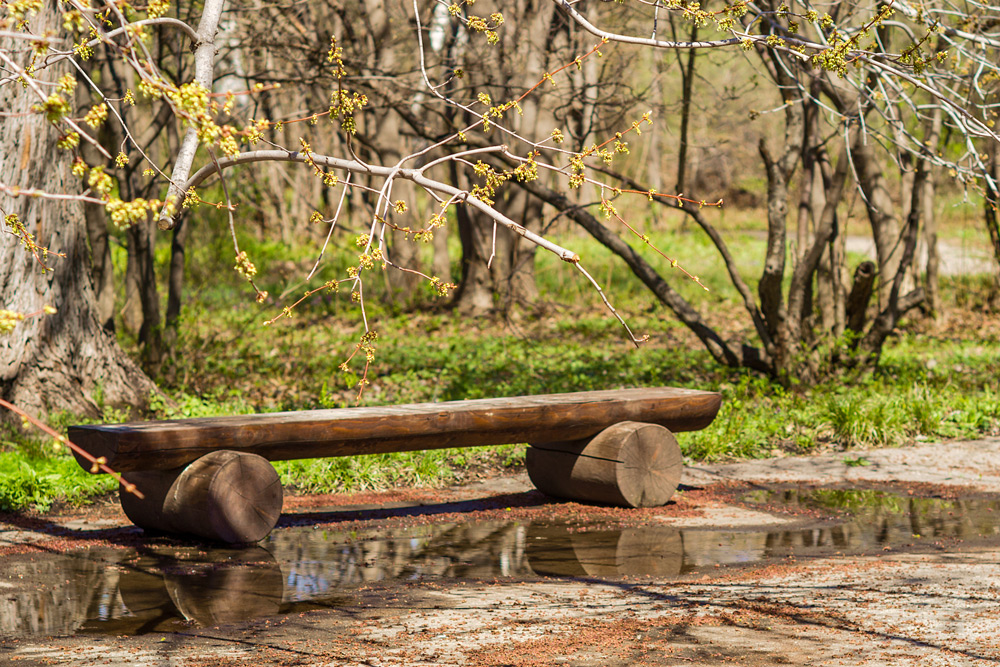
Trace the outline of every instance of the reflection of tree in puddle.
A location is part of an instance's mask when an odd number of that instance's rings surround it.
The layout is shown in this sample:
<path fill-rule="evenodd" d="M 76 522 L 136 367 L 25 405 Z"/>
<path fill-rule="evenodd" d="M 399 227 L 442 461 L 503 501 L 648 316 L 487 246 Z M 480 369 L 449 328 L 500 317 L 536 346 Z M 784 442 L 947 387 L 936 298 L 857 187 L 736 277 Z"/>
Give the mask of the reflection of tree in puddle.
<path fill-rule="evenodd" d="M 845 511 L 850 515 L 829 528 L 793 531 L 772 542 L 771 546 L 809 547 L 830 546 L 853 550 L 909 544 L 916 539 L 970 539 L 1000 534 L 1000 502 L 989 499 L 957 499 L 923 498 L 868 489 L 799 489 L 760 490 L 747 498 L 754 502 L 765 502 L 796 508 Z"/>
<path fill-rule="evenodd" d="M 386 584 L 424 580 L 529 578 L 539 576 L 590 578 L 635 578 L 662 581 L 700 568 L 758 562 L 769 558 L 881 551 L 882 546 L 997 535 L 996 502 L 981 500 L 950 501 L 893 496 L 889 501 L 868 492 L 862 499 L 781 491 L 755 500 L 824 509 L 849 503 L 851 515 L 842 521 L 823 520 L 793 530 L 737 529 L 677 529 L 660 524 L 625 527 L 546 522 L 475 522 L 412 526 L 383 526 L 361 531 L 278 530 L 256 548 L 202 550 L 194 547 L 158 547 L 139 550 L 102 550 L 6 557 L 0 566 L 0 636 L 94 632 L 122 635 L 177 630 L 191 624 L 205 626 L 232 623 L 315 607 L 358 603 L 353 592 L 376 581 Z"/>
<path fill-rule="evenodd" d="M 116 574 L 109 571 L 107 558 L 114 558 L 115 552 L 107 550 L 96 553 L 69 554 L 54 558 L 42 556 L 4 556 L 2 570 L 3 574 L 0 585 L 0 636 L 32 634 L 58 634 L 78 628 L 91 614 L 109 606 L 116 589 Z"/>

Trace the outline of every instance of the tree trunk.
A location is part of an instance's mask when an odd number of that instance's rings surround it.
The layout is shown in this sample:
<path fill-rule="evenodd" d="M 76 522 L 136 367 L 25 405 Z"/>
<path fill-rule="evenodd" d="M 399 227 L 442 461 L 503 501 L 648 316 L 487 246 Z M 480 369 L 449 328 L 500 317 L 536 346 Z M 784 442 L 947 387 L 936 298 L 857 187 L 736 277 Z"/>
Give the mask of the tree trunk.
<path fill-rule="evenodd" d="M 767 213 L 768 225 L 767 248 L 763 271 L 758 287 L 761 308 L 770 338 L 778 343 L 774 362 L 776 370 L 783 370 L 786 359 L 782 337 L 786 312 L 782 292 L 782 284 L 785 273 L 788 182 L 790 175 L 781 169 L 780 164 L 772 158 L 763 139 L 759 143 L 759 151 L 765 164 L 767 175 Z"/>
<path fill-rule="evenodd" d="M 91 276 L 94 289 L 99 321 L 105 329 L 114 333 L 115 298 L 114 271 L 111 253 L 108 219 L 103 207 L 97 204 L 84 204 L 84 212 L 88 239 L 91 252 Z M 93 102 L 90 89 L 84 77 L 78 73 L 78 77 L 75 99 L 78 115 L 84 115 Z M 82 157 L 90 165 L 106 164 L 105 159 L 96 148 L 85 142 L 79 148 Z M 117 145 L 119 141 L 109 129 L 109 123 L 104 123 L 98 131 L 98 140 L 105 146 Z M 91 75 L 101 77 L 101 60 L 92 60 Z"/>
<path fill-rule="evenodd" d="M 157 228 L 155 219 L 148 215 L 146 220 L 139 221 L 128 230 L 130 237 L 135 239 L 138 277 L 139 298 L 142 318 L 138 334 L 138 340 L 142 349 L 142 362 L 146 371 L 155 374 L 162 360 L 162 331 L 158 288 L 155 273 L 155 237 Z"/>
<path fill-rule="evenodd" d="M 397 139 L 373 151 L 380 164 L 395 165 L 406 155 L 412 152 L 411 141 L 403 134 L 401 118 L 398 114 L 389 111 L 378 120 L 380 131 Z M 393 183 L 391 197 L 392 202 L 402 200 L 409 209 L 403 213 L 396 213 L 390 208 L 387 214 L 387 221 L 400 228 L 420 229 L 426 221 L 420 219 L 417 198 L 417 188 L 412 181 L 400 179 Z M 390 228 L 385 230 L 388 259 L 394 266 L 415 271 L 422 271 L 418 241 L 408 234 Z M 411 300 L 422 279 L 416 274 L 389 267 L 386 274 L 387 298 L 394 303 L 398 297 L 405 303 Z"/>
<path fill-rule="evenodd" d="M 97 316 L 103 327 L 112 334 L 115 330 L 114 318 L 115 296 L 113 274 L 113 266 L 111 257 L 107 218 L 103 209 L 97 204 L 85 204 L 84 211 L 91 254 L 91 273 L 95 294 Z"/>
<path fill-rule="evenodd" d="M 682 78 L 681 116 L 678 146 L 677 170 L 675 190 L 677 194 L 683 194 L 686 185 L 685 180 L 687 169 L 687 157 L 689 142 L 689 125 L 692 96 L 695 63 L 698 49 L 689 49 L 687 55 L 687 64 L 681 64 L 681 53 L 677 55 L 679 68 Z M 692 25 L 690 36 L 692 42 L 696 40 L 698 31 L 697 25 Z M 654 100 L 658 104 L 662 104 L 662 95 Z M 660 185 L 654 182 L 654 188 Z M 673 17 L 670 24 L 673 25 Z M 659 156 L 655 156 L 658 161 Z"/>
<path fill-rule="evenodd" d="M 452 283 L 451 265 L 448 247 L 448 239 L 450 232 L 447 226 L 443 226 L 435 231 L 434 237 L 432 242 L 433 246 L 433 261 L 432 263 L 433 275 L 439 278 L 444 283 Z"/>
<path fill-rule="evenodd" d="M 511 252 L 511 272 L 508 280 L 509 284 L 509 291 L 515 302 L 524 305 L 531 305 L 537 303 L 539 292 L 536 281 L 535 263 L 538 247 L 531 243 L 525 242 L 521 237 L 517 236 Z M 539 200 L 525 195 L 525 200 L 521 209 L 523 216 L 521 223 L 525 227 L 536 231 L 540 230 L 543 211 L 543 203 Z"/>
<path fill-rule="evenodd" d="M 30 318 L 20 323 L 11 334 L 0 337 L 0 396 L 30 412 L 40 414 L 58 410 L 97 414 L 96 391 L 110 404 L 142 405 L 156 386 L 123 354 L 113 337 L 102 327 L 90 278 L 91 259 L 87 247 L 83 206 L 78 202 L 0 195 L 0 207 L 5 215 L 16 214 L 39 243 L 66 257 L 49 256 L 46 261 L 53 271 L 45 273 L 34 257 L 22 248 L 16 236 L 0 233 L 0 307 L 21 312 L 34 312 L 49 304 L 59 309 L 55 315 Z M 35 187 L 53 193 L 79 192 L 79 180 L 70 173 L 71 156 L 56 147 L 59 131 L 30 109 L 38 101 L 20 85 L 0 87 L 0 106 L 21 121 L 0 123 L 0 141 L 5 148 L 0 154 L 0 183 L 23 188 Z M 31 29 L 39 35 L 56 28 L 61 21 L 54 2 L 47 2 L 31 21 Z M 41 71 L 38 78 L 53 82 L 69 68 L 55 67 Z M 0 38 L 0 48 L 12 54 L 23 48 L 23 42 Z"/>
<path fill-rule="evenodd" d="M 870 329 L 861 341 L 860 348 L 867 353 L 871 365 L 877 364 L 886 338 L 895 328 L 900 318 L 910 310 L 920 305 L 924 298 L 924 289 L 919 287 L 903 292 L 904 285 L 914 258 L 919 232 L 919 227 L 924 201 L 922 192 L 928 175 L 928 157 L 920 156 L 917 160 L 909 212 L 901 241 L 901 247 L 895 273 L 892 275 L 885 307 L 881 308 Z M 883 287 L 889 276 L 882 273 L 881 279 Z"/>
<path fill-rule="evenodd" d="M 165 338 L 166 347 L 171 347 L 176 338 L 182 306 L 183 285 L 185 269 L 185 253 L 186 243 L 190 228 L 190 224 L 185 215 L 180 215 L 177 220 L 173 233 L 171 244 L 171 257 L 168 281 L 168 294 L 165 321 L 166 321 Z"/>
<path fill-rule="evenodd" d="M 419 249 L 420 242 L 410 235 L 389 228 L 386 233 L 388 259 L 397 267 L 414 271 L 422 271 Z M 409 211 L 401 215 L 390 212 L 390 220 L 398 226 L 418 229 L 426 222 L 418 217 L 416 207 L 417 189 L 410 180 L 394 183 L 393 200 L 400 199 L 410 207 Z M 411 301 L 422 279 L 417 274 L 388 267 L 386 275 L 388 286 L 388 297 L 393 303 L 398 297 L 404 304 Z"/>
<path fill-rule="evenodd" d="M 900 224 L 894 213 L 895 208 L 882 171 L 874 151 L 873 142 L 865 143 L 860 137 L 852 148 L 852 155 L 860 188 L 865 196 L 865 202 L 876 248 L 878 271 L 878 303 L 880 312 L 889 306 L 889 300 L 893 279 L 897 272 L 903 252 Z"/>
<path fill-rule="evenodd" d="M 923 237 L 927 253 L 924 282 L 925 290 L 925 309 L 932 318 L 938 317 L 940 310 L 939 281 L 939 267 L 940 261 L 938 247 L 937 224 L 935 202 L 936 180 L 934 176 L 935 168 L 930 166 L 931 173 L 923 187 L 923 194 L 924 232 Z"/>
<path fill-rule="evenodd" d="M 876 265 L 870 261 L 864 261 L 855 269 L 853 284 L 847 299 L 846 311 L 847 329 L 858 335 L 865 329 L 867 311 L 873 289 L 876 272 Z"/>
<path fill-rule="evenodd" d="M 141 281 L 140 262 L 138 258 L 139 251 L 134 234 L 128 233 L 126 237 L 126 247 L 127 251 L 124 281 L 124 298 L 120 311 L 124 330 L 137 337 L 142 324 Z"/>
<path fill-rule="evenodd" d="M 509 312 L 516 306 L 530 306 L 538 300 L 538 291 L 535 279 L 534 263 L 537 246 L 523 241 L 520 236 L 505 228 L 497 228 L 497 252 L 492 271 L 495 289 L 502 311 Z M 510 190 L 503 195 L 504 209 L 510 217 L 528 229 L 538 230 L 543 208 L 542 202 L 522 190 Z"/>
<path fill-rule="evenodd" d="M 476 212 L 465 206 L 461 206 L 455 209 L 462 251 L 461 281 L 455 295 L 455 306 L 463 315 L 480 316 L 487 314 L 493 310 L 493 299 L 492 282 L 487 264 L 491 253 L 492 241 L 492 227 L 487 220 L 480 219 Z"/>
<path fill-rule="evenodd" d="M 989 160 L 987 166 L 990 178 L 985 179 L 984 214 L 984 221 L 990 237 L 992 247 L 997 264 L 994 268 L 993 277 L 993 287 L 989 302 L 991 309 L 996 310 L 1000 309 L 1000 222 L 998 222 L 998 206 L 1000 206 L 1000 163 L 1000 150 L 995 142 L 989 142 Z"/>

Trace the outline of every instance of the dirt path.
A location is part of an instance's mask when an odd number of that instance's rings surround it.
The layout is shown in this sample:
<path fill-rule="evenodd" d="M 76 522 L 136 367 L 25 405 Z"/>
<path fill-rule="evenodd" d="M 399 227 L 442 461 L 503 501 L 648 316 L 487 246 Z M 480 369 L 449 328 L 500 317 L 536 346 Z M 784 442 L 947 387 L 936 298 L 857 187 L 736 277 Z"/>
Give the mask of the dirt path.
<path fill-rule="evenodd" d="M 688 471 L 685 493 L 669 508 L 639 515 L 597 509 L 602 521 L 634 522 L 631 535 L 667 535 L 664 525 L 683 532 L 685 557 L 697 552 L 704 561 L 674 575 L 558 578 L 540 577 L 377 581 L 345 589 L 323 607 L 298 610 L 241 624 L 182 628 L 133 636 L 85 634 L 63 637 L 21 636 L 2 640 L 0 664 L 200 666 L 217 665 L 652 665 L 996 665 L 1000 657 L 1000 536 L 921 540 L 915 532 L 912 544 L 838 552 L 836 542 L 819 556 L 752 560 L 756 537 L 777 526 L 813 526 L 787 535 L 815 535 L 818 540 L 843 528 L 836 522 L 817 523 L 803 511 L 739 501 L 737 497 L 760 484 L 834 484 L 868 487 L 890 485 L 904 495 L 953 497 L 956 514 L 973 498 L 992 500 L 1000 491 L 1000 437 L 969 442 L 698 467 Z M 350 518 L 352 531 L 390 531 L 403 522 L 439 520 L 458 508 L 458 522 L 512 516 L 514 522 L 538 522 L 537 512 L 587 513 L 580 505 L 549 505 L 534 496 L 522 476 L 437 493 L 412 491 L 352 498 L 296 498 L 278 538 L 299 529 L 291 525 L 306 520 L 311 531 L 331 529 Z M 0 542 L 22 545 L 20 554 L 7 555 L 0 568 L 65 547 L 52 542 L 52 532 L 23 525 L 0 533 Z M 85 543 L 88 535 L 123 540 L 131 531 L 115 528 L 114 510 L 107 510 L 97 526 L 76 516 L 55 522 L 77 527 L 59 539 Z M 709 559 L 722 528 L 746 541 L 727 544 L 727 563 Z M 397 515 L 371 519 L 372 505 L 397 508 Z M 15 579 L 0 579 L 0 590 L 16 591 Z M 36 552 L 22 546 L 30 539 L 42 545 Z M 925 517 L 925 530 L 942 517 Z"/>
<path fill-rule="evenodd" d="M 990 274 L 996 271 L 996 261 L 991 255 L 989 246 L 977 246 L 967 242 L 939 240 L 938 245 L 939 274 L 943 276 L 952 276 L 982 274 Z M 862 236 L 848 236 L 846 240 L 846 251 L 863 255 L 872 260 L 876 260 L 876 252 L 874 242 L 871 238 Z M 927 247 L 921 242 L 915 262 L 917 266 L 924 267 L 927 261 Z"/>

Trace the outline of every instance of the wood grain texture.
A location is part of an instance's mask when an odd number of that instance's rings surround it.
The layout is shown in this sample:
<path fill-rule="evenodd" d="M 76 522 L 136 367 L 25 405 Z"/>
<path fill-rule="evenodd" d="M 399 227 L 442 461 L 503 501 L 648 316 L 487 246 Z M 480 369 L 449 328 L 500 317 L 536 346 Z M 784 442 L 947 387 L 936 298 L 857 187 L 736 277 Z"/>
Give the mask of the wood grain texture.
<path fill-rule="evenodd" d="M 555 497 L 627 507 L 653 507 L 667 504 L 677 487 L 682 470 L 682 457 L 676 440 L 669 430 L 659 425 L 628 421 L 612 425 L 590 440 L 534 445 L 527 450 L 526 465 L 532 483 L 542 492 Z"/>
<path fill-rule="evenodd" d="M 546 443 L 590 438 L 611 425 L 624 421 L 637 421 L 661 425 L 673 431 L 699 430 L 711 423 L 719 409 L 722 400 L 718 393 L 672 388 L 645 388 L 376 407 L 353 408 L 107 425 L 74 426 L 69 429 L 69 438 L 95 456 L 104 456 L 113 470 L 126 471 L 176 468 L 218 449 L 251 452 L 271 461 L 528 442 Z M 88 470 L 91 464 L 80 461 Z"/>
<path fill-rule="evenodd" d="M 181 469 L 127 473 L 124 478 L 141 489 L 146 498 L 140 499 L 122 490 L 119 497 L 126 516 L 135 524 L 144 528 L 170 533 L 194 535 L 208 540 L 234 544 L 255 542 L 264 538 L 274 526 L 281 513 L 283 494 L 278 474 L 267 460 L 252 454 L 222 450 L 207 454 Z"/>

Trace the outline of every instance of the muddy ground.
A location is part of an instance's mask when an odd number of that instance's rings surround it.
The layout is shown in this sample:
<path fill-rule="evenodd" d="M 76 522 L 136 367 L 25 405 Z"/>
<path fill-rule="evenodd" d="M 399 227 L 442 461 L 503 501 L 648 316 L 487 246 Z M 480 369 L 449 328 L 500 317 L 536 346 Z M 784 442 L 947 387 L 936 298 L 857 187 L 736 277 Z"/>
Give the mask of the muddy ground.
<path fill-rule="evenodd" d="M 136 610 L 102 624 L 82 619 L 55 631 L 44 624 L 78 596 L 91 596 L 88 614 L 121 607 L 123 596 L 100 571 L 89 575 L 99 590 L 83 590 L 58 567 L 47 580 L 38 573 L 83 553 L 103 553 L 100 566 L 124 586 L 125 573 L 178 544 L 131 528 L 113 504 L 59 517 L 2 517 L 0 537 L 0 663 L 18 665 L 345 665 L 912 665 L 987 665 L 1000 663 L 1000 519 L 1000 437 L 983 440 L 688 468 L 675 501 L 661 509 L 628 511 L 555 502 L 533 491 L 524 474 L 441 491 L 416 490 L 349 496 L 289 497 L 279 527 L 253 558 L 277 557 L 271 569 L 255 569 L 249 583 L 229 575 L 228 584 L 261 598 L 200 596 L 191 581 L 212 581 L 210 572 L 164 573 L 174 616 L 143 617 Z M 305 564 L 319 565 L 318 544 L 335 544 L 323 554 L 364 551 L 358 577 L 313 599 L 288 593 Z M 441 526 L 463 533 L 462 552 L 453 540 L 419 564 L 391 567 L 401 551 L 379 555 L 373 535 L 432 534 Z M 857 490 L 843 510 L 800 502 L 815 487 Z M 893 502 L 900 507 L 899 522 L 883 512 Z M 256 608 L 253 620 L 239 620 L 241 608 Z M 10 618 L 28 609 L 37 619 Z M 264 593 L 267 586 L 278 586 L 272 600 Z M 206 545 L 183 547 L 206 555 Z M 825 491 L 822 499 L 839 498 L 838 491 Z M 861 506 L 878 497 L 876 510 Z M 469 539 L 477 530 L 490 538 Z"/>

